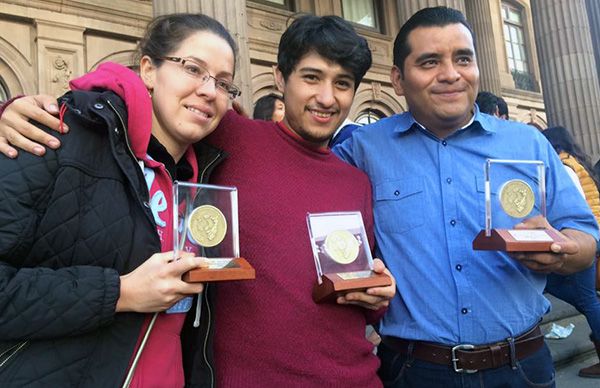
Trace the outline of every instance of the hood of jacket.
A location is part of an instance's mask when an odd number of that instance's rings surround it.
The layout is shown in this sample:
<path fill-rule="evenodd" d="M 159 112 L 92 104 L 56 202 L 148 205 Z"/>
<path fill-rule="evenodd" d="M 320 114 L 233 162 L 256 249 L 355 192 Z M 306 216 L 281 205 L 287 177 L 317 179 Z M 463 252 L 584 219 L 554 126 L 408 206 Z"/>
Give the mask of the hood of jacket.
<path fill-rule="evenodd" d="M 126 104 L 127 114 L 127 130 L 130 143 L 134 155 L 139 159 L 145 159 L 151 134 L 150 129 L 152 125 L 152 103 L 149 92 L 137 73 L 122 65 L 111 62 L 105 62 L 94 71 L 77 78 L 70 81 L 70 86 L 72 90 L 82 90 L 87 91 L 95 89 L 100 89 L 112 91 L 121 97 Z"/>

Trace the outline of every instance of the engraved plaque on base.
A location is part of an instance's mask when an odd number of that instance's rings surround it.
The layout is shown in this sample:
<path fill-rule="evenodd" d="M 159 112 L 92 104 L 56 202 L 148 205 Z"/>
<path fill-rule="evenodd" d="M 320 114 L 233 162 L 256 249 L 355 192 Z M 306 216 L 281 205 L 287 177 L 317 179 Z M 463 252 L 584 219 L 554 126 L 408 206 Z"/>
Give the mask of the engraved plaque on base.
<path fill-rule="evenodd" d="M 317 283 L 314 287 L 312 295 L 314 301 L 318 303 L 327 302 L 334 302 L 338 296 L 354 291 L 362 291 L 372 287 L 387 286 L 391 284 L 391 277 L 373 272 L 373 261 L 360 212 L 337 212 L 335 213 L 308 213 L 307 220 L 309 233 L 317 274 Z"/>
<path fill-rule="evenodd" d="M 230 187 L 182 182 L 175 182 L 173 190 L 174 222 L 174 246 L 175 258 L 179 257 L 180 252 L 190 252 L 197 256 L 207 258 L 208 267 L 189 271 L 183 275 L 183 280 L 189 282 L 209 282 L 233 280 L 255 279 L 255 269 L 243 258 L 239 257 L 239 245 L 237 199 L 237 191 L 236 187 Z"/>
<path fill-rule="evenodd" d="M 473 250 L 493 250 L 511 252 L 541 252 L 550 251 L 551 245 L 555 242 L 564 241 L 564 238 L 551 229 L 514 229 L 514 225 L 534 216 L 546 216 L 545 164 L 541 161 L 533 160 L 507 160 L 487 159 L 484 168 L 485 218 L 485 226 L 473 241 Z"/>

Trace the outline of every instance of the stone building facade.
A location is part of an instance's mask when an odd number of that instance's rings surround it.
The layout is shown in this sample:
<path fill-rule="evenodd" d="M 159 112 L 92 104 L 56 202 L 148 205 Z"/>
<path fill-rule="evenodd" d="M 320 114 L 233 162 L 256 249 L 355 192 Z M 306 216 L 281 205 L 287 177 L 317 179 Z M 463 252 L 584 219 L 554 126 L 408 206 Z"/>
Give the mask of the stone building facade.
<path fill-rule="evenodd" d="M 242 102 L 249 111 L 258 98 L 275 90 L 273 66 L 276 62 L 277 44 L 282 33 L 296 13 L 335 14 L 352 21 L 359 32 L 368 39 L 373 55 L 373 65 L 358 90 L 350 115 L 353 120 L 365 122 L 406 110 L 405 100 L 395 95 L 389 80 L 394 38 L 401 24 L 420 8 L 433 5 L 446 5 L 462 10 L 473 26 L 477 37 L 477 52 L 481 75 L 481 88 L 503 96 L 508 103 L 512 119 L 533 124 L 542 129 L 552 125 L 564 125 L 571 129 L 587 151 L 596 159 L 600 156 L 600 71 L 596 65 L 600 47 L 600 0 L 226 0 L 117 0 L 109 2 L 101 0 L 0 0 L 0 101 L 17 94 L 46 93 L 58 95 L 67 90 L 67 80 L 95 68 L 100 62 L 109 60 L 131 65 L 137 39 L 153 15 L 175 12 L 203 12 L 223 22 L 237 39 L 240 49 L 236 81 L 243 89 Z"/>

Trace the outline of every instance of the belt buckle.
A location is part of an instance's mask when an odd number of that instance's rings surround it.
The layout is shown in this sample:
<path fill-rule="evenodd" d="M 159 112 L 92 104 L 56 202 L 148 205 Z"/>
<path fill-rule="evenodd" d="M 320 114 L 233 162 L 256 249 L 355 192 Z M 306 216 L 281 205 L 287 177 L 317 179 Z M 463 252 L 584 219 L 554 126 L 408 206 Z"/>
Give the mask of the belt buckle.
<path fill-rule="evenodd" d="M 470 344 L 460 344 L 455 346 L 451 348 L 452 364 L 453 368 L 456 373 L 467 373 L 469 374 L 478 372 L 478 370 L 474 369 L 467 369 L 459 368 L 458 366 L 458 362 L 459 360 L 456 355 L 456 351 L 459 350 L 471 350 L 475 348 L 475 346 Z"/>

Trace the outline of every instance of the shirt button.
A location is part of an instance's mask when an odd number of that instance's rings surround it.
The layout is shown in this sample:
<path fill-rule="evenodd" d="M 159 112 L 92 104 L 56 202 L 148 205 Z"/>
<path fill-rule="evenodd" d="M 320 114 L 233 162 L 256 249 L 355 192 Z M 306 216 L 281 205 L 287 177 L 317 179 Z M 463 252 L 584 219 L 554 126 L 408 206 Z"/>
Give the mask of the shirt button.
<path fill-rule="evenodd" d="M 454 226 L 456 225 L 456 221 L 455 220 L 451 220 L 450 223 L 453 227 Z"/>
<path fill-rule="evenodd" d="M 94 108 L 95 108 L 99 110 L 103 109 L 104 107 L 104 105 L 100 103 L 96 103 L 94 104 Z"/>
<path fill-rule="evenodd" d="M 149 208 L 150 208 L 150 204 L 146 201 L 143 202 L 144 207 Z"/>
<path fill-rule="evenodd" d="M 394 193 L 395 196 L 398 196 L 400 193 L 397 189 Z"/>
<path fill-rule="evenodd" d="M 448 177 L 446 180 L 446 181 L 449 185 L 452 181 L 452 178 Z"/>
<path fill-rule="evenodd" d="M 456 270 L 461 271 L 462 269 L 462 265 L 458 264 L 455 266 Z"/>
<path fill-rule="evenodd" d="M 461 312 L 463 315 L 468 313 L 468 309 L 467 308 L 463 308 L 462 307 Z"/>
<path fill-rule="evenodd" d="M 444 140 L 441 142 L 443 146 L 447 146 L 447 142 Z"/>

